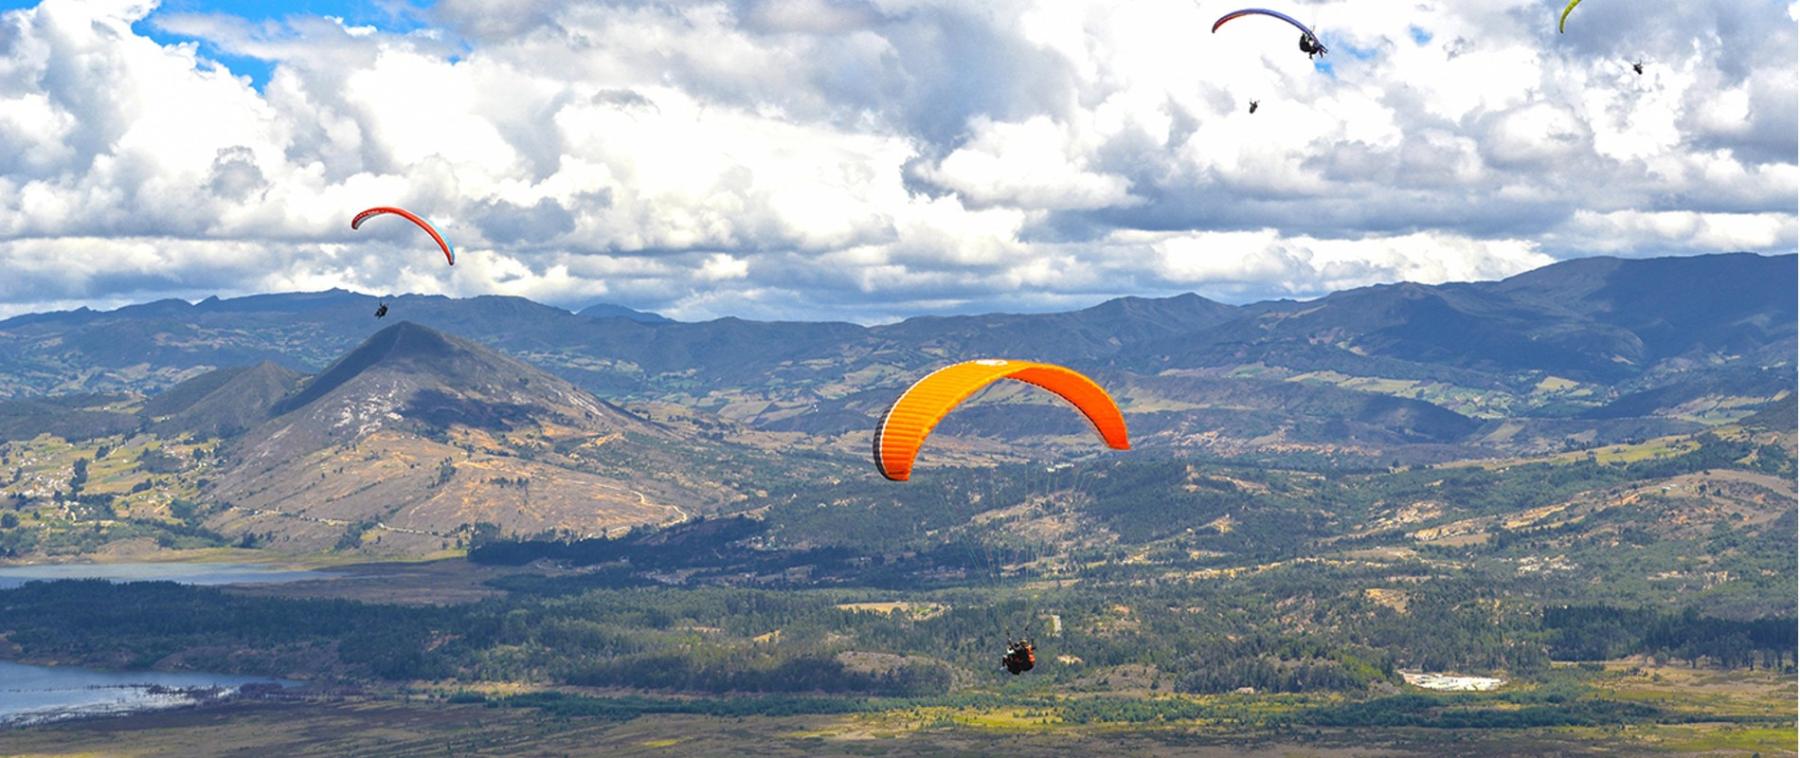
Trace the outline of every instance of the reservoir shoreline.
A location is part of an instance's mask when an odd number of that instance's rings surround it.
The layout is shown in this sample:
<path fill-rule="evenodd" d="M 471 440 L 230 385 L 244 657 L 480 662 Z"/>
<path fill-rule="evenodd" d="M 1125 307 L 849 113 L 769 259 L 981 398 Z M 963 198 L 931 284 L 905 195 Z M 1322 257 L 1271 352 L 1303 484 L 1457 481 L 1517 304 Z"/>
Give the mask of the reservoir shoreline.
<path fill-rule="evenodd" d="M 49 666 L 0 660 L 0 728 L 22 728 L 77 719 L 107 717 L 231 702 L 247 696 L 266 697 L 298 687 L 300 682 L 271 678 L 194 672 L 112 671 L 76 666 Z"/>

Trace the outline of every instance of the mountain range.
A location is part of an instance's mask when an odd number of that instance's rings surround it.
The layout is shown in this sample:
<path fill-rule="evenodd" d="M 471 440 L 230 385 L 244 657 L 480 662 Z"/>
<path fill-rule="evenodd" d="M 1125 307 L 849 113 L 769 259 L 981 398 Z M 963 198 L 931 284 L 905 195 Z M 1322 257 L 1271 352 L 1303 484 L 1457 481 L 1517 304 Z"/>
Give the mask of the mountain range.
<path fill-rule="evenodd" d="M 469 338 L 546 367 L 583 386 L 624 396 L 657 396 L 676 386 L 705 388 L 803 383 L 826 386 L 859 369 L 887 366 L 909 370 L 961 357 L 1004 353 L 1143 373 L 1251 364 L 1508 386 L 1542 375 L 1613 385 L 1648 379 L 1672 361 L 1685 368 L 1738 359 L 1769 366 L 1791 359 L 1795 330 L 1795 256 L 1737 254 L 1639 260 L 1592 258 L 1563 262 L 1495 282 L 1384 285 L 1345 291 L 1312 301 L 1274 301 L 1232 307 L 1190 294 L 1160 299 L 1122 298 L 1070 313 L 923 317 L 871 328 L 847 323 L 757 322 L 731 318 L 688 324 L 605 304 L 575 313 L 513 297 L 404 296 L 387 300 L 397 317 Z M 207 369 L 272 361 L 297 371 L 316 371 L 384 325 L 368 316 L 377 298 L 340 291 L 201 300 L 168 300 L 100 312 L 83 309 L 0 320 L 0 396 L 160 389 Z"/>
<path fill-rule="evenodd" d="M 376 299 L 335 290 L 28 315 L 0 322 L 0 438 L 20 445 L 9 494 L 16 499 L 116 493 L 122 509 L 177 510 L 193 527 L 298 551 L 347 548 L 414 554 L 464 543 L 482 523 L 509 533 L 592 535 L 627 526 L 679 521 L 754 495 L 772 478 L 841 480 L 861 470 L 869 426 L 899 391 L 936 365 L 996 355 L 1060 362 L 1092 374 L 1121 400 L 1137 448 L 1255 459 L 1307 456 L 1380 465 L 1541 453 L 1688 433 L 1793 407 L 1796 340 L 1795 256 L 1737 255 L 1641 260 L 1589 259 L 1561 263 L 1496 282 L 1366 287 L 1312 300 L 1225 305 L 1195 295 L 1117 299 L 1075 312 L 915 318 L 889 325 L 718 320 L 690 324 L 604 304 L 575 313 L 517 298 L 391 297 L 389 321 L 370 318 Z M 944 422 L 932 447 L 968 462 L 1012 460 L 1089 446 L 1082 420 L 1021 385 L 994 387 Z M 101 440 L 146 462 L 139 473 L 65 486 L 69 453 L 34 444 L 52 439 Z M 174 476 L 183 486 L 149 488 L 151 475 Z"/>

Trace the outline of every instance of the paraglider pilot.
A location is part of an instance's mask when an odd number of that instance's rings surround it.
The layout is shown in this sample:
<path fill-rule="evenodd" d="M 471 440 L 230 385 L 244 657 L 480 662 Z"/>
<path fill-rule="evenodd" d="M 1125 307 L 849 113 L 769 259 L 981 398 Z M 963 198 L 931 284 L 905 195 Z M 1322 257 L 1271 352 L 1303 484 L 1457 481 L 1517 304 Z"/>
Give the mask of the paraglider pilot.
<path fill-rule="evenodd" d="M 1642 60 L 1633 63 L 1632 67 L 1636 74 L 1641 76 L 1644 72 Z"/>
<path fill-rule="evenodd" d="M 1032 669 L 1035 665 L 1035 646 L 1032 640 L 1027 639 L 1009 642 L 1007 651 L 1002 661 L 1003 665 L 1011 674 L 1016 675 Z"/>
<path fill-rule="evenodd" d="M 1259 107 L 1259 100 L 1249 100 L 1249 113 L 1252 114 L 1256 113 Z"/>
<path fill-rule="evenodd" d="M 1307 33 L 1303 33 L 1299 40 L 1299 50 L 1307 54 L 1310 60 L 1316 56 L 1326 54 L 1326 48 L 1321 44 L 1317 38 L 1312 35 Z"/>
<path fill-rule="evenodd" d="M 380 303 L 374 314 L 377 319 L 384 318 L 388 311 L 388 306 L 384 303 Z"/>

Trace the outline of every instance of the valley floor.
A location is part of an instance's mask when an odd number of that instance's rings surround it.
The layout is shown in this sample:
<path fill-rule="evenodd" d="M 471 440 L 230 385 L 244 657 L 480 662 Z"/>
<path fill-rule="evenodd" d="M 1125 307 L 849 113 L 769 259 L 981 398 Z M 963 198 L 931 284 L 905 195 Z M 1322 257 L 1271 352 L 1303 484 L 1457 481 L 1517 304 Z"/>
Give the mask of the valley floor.
<path fill-rule="evenodd" d="M 1052 726 L 994 721 L 925 726 L 905 724 L 889 714 L 730 718 L 660 714 L 622 722 L 609 719 L 550 717 L 533 710 L 397 700 L 338 700 L 300 703 L 247 703 L 43 726 L 0 733 L 0 752 L 9 755 L 193 756 L 243 754 L 301 756 L 369 755 L 753 755 L 760 756 L 1005 754 L 1009 755 L 1274 756 L 1548 755 L 1684 754 L 1688 753 L 1794 755 L 1794 728 L 1754 728 L 1703 723 L 1586 729 L 1520 730 L 1326 729 L 1270 735 L 1233 735 L 1185 724 L 1090 727 Z"/>

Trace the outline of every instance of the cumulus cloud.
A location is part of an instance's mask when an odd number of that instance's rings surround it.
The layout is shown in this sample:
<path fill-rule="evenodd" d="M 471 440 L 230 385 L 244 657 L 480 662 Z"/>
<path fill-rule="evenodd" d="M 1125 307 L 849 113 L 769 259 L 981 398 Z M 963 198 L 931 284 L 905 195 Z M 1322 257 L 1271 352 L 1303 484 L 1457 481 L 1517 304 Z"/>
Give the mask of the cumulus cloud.
<path fill-rule="evenodd" d="M 0 266 L 0 312 L 146 299 L 341 286 L 365 291 L 519 295 L 570 306 L 605 299 L 675 315 L 888 320 L 917 313 L 1062 308 L 1120 295 L 1194 291 L 1228 300 L 1307 295 L 1379 282 L 1487 279 L 1576 256 L 1796 249 L 1796 6 L 1745 0 L 1693 0 L 1675 5 L 1583 4 L 1562 36 L 1553 32 L 1560 1 L 1331 0 L 1303 8 L 1334 52 L 1318 67 L 1296 51 L 1291 27 L 1250 19 L 1209 35 L 1212 12 L 1188 0 L 702 0 L 691 3 L 442 0 L 392 29 L 297 13 L 255 19 L 143 1 L 49 0 L 0 15 Z M 407 228 L 348 230 L 349 215 L 375 204 L 400 204 L 430 217 L 462 253 L 450 270 Z M 260 85 L 201 52 L 208 49 L 272 66 Z"/>
<path fill-rule="evenodd" d="M 934 166 L 922 171 L 932 181 L 978 203 L 1053 210 L 1104 208 L 1131 204 L 1128 181 L 1118 176 L 1097 173 L 1087 169 L 1085 155 L 1090 148 L 1072 143 L 1071 131 L 1040 116 L 1022 123 L 998 124 L 982 119 L 972 126 L 975 136 Z"/>

